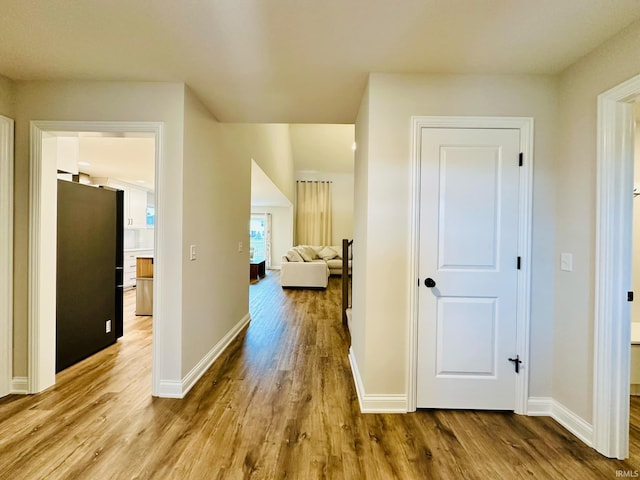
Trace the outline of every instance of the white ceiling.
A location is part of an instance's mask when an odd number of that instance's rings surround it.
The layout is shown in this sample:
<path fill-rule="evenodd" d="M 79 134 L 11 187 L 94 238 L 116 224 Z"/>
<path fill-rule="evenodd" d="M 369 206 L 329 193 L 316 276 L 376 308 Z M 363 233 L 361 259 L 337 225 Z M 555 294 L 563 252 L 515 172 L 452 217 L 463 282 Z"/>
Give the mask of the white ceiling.
<path fill-rule="evenodd" d="M 108 134 L 83 132 L 78 134 L 65 133 L 57 136 L 78 136 L 78 161 L 89 163 L 90 165 L 79 164 L 79 171 L 88 174 L 92 177 L 104 177 L 120 180 L 152 190 L 154 189 L 155 156 L 155 138 L 138 134 L 115 136 Z"/>
<path fill-rule="evenodd" d="M 369 72 L 406 73 L 520 73 L 555 74 L 640 17 L 639 0 L 337 0 L 307 1 L 283 0 L 120 0 L 76 2 L 60 0 L 0 0 L 0 73 L 12 79 L 74 79 L 176 81 L 188 83 L 219 120 L 233 122 L 314 123 L 353 123 Z"/>

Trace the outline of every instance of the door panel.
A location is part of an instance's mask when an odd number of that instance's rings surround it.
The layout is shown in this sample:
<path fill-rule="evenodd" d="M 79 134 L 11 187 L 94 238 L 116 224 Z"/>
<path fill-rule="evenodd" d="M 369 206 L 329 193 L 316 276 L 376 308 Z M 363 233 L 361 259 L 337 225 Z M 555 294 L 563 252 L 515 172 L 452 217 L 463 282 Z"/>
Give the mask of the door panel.
<path fill-rule="evenodd" d="M 418 338 L 418 407 L 513 410 L 515 406 L 515 370 L 508 358 L 515 356 L 516 319 L 519 174 L 518 166 L 519 131 L 507 129 L 457 129 L 423 128 L 421 150 L 420 279 L 432 278 L 436 284 L 433 288 L 420 287 Z"/>
<path fill-rule="evenodd" d="M 439 377 L 449 376 L 495 376 L 496 370 L 495 346 L 496 316 L 496 298 L 487 298 L 442 297 L 438 299 L 437 316 L 437 341 L 436 350 L 437 354 L 436 373 Z"/>
<path fill-rule="evenodd" d="M 439 212 L 439 268 L 471 268 L 496 269 L 496 246 L 499 192 L 497 190 L 500 153 L 498 147 L 444 146 L 441 149 Z"/>

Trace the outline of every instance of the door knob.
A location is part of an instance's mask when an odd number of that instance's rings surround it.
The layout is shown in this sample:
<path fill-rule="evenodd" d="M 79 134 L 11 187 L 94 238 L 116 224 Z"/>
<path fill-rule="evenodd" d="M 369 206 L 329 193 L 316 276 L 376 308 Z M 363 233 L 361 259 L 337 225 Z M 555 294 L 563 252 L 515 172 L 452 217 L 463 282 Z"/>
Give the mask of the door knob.
<path fill-rule="evenodd" d="M 426 287 L 431 288 L 435 287 L 436 286 L 436 282 L 431 278 L 426 278 L 424 283 Z"/>

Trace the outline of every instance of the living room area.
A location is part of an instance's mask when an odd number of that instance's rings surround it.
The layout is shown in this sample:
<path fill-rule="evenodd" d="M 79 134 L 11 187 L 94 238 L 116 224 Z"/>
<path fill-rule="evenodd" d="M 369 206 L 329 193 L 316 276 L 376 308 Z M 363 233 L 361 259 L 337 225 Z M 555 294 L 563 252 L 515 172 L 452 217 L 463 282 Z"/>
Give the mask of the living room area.
<path fill-rule="evenodd" d="M 353 124 L 291 124 L 269 126 L 271 141 L 279 140 L 272 150 L 278 153 L 272 158 L 252 157 L 251 177 L 250 258 L 250 280 L 252 284 L 258 282 L 272 271 L 279 270 L 281 287 L 326 288 L 329 275 L 342 275 L 342 241 L 353 237 L 354 159 L 355 147 Z M 303 257 L 296 253 L 303 250 L 303 246 L 307 247 Z"/>

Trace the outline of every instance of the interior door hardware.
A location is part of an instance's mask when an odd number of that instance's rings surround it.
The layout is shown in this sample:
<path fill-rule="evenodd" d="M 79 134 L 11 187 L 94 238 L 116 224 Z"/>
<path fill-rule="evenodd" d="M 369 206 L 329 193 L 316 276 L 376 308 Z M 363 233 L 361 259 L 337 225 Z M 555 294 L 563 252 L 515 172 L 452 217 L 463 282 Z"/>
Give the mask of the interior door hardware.
<path fill-rule="evenodd" d="M 519 360 L 519 355 L 515 355 L 517 356 L 514 358 L 508 358 L 508 361 L 513 362 L 515 367 L 515 373 L 519 373 L 519 366 L 522 362 L 523 361 Z"/>
<path fill-rule="evenodd" d="M 425 286 L 429 288 L 432 288 L 436 286 L 436 282 L 431 278 L 426 278 L 424 284 L 425 282 Z"/>

